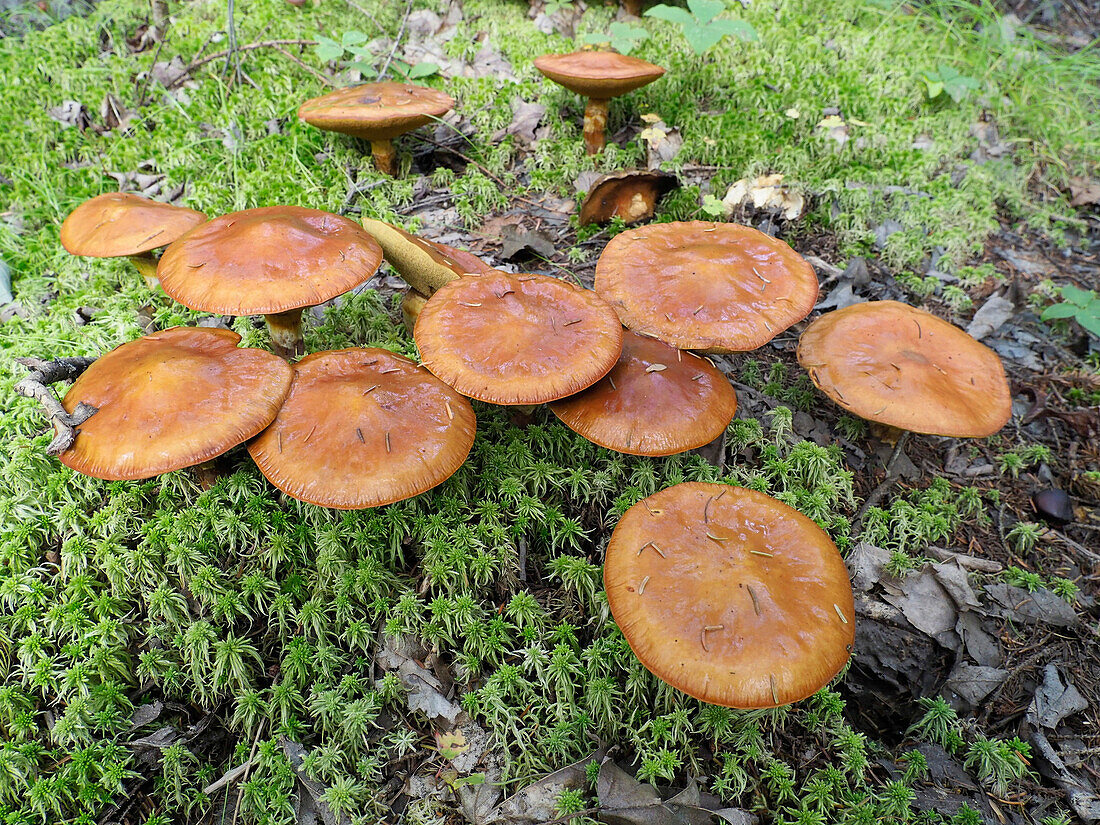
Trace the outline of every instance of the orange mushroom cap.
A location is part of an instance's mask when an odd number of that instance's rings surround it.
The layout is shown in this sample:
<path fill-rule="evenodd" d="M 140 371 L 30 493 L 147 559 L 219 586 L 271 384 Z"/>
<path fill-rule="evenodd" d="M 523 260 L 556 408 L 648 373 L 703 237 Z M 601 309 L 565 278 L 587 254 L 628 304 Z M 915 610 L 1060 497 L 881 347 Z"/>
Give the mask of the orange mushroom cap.
<path fill-rule="evenodd" d="M 625 331 L 622 352 L 614 368 L 600 381 L 578 394 L 552 403 L 549 408 L 567 426 L 587 439 L 606 448 L 634 455 L 660 456 L 683 452 L 706 444 L 718 437 L 733 418 L 737 407 L 735 392 L 726 377 L 706 360 L 691 353 L 685 354 L 666 344 Z"/>
<path fill-rule="evenodd" d="M 306 101 L 300 107 L 298 113 L 300 118 L 313 126 L 370 140 L 390 140 L 439 118 L 453 108 L 455 100 L 448 95 L 437 90 L 416 85 L 390 81 L 383 81 L 340 89 Z"/>
<path fill-rule="evenodd" d="M 595 293 L 554 278 L 537 275 L 513 275 L 495 270 L 481 274 L 470 274 L 442 286 L 422 308 L 413 333 L 424 364 L 436 376 L 466 396 L 497 404 L 538 404 L 569 396 L 595 383 L 612 369 L 622 349 L 622 328 L 613 311 Z"/>
<path fill-rule="evenodd" d="M 166 246 L 188 231 L 206 221 L 206 215 L 198 211 L 152 200 L 135 194 L 117 192 L 99 195 L 82 203 L 67 216 L 60 229 L 60 240 L 66 250 L 75 255 L 94 257 L 119 257 L 136 255 Z"/>
<path fill-rule="evenodd" d="M 83 474 L 109 480 L 143 479 L 208 461 L 257 434 L 272 421 L 289 390 L 292 374 L 288 363 L 264 350 L 237 347 L 241 336 L 226 329 L 176 327 L 126 343 L 98 359 L 73 383 L 61 404 L 71 413 L 81 401 L 99 409 L 80 427 L 73 446 L 59 455 L 62 463 Z"/>
<path fill-rule="evenodd" d="M 687 482 L 659 491 L 629 508 L 615 527 L 605 555 L 604 582 L 612 615 L 641 663 L 665 682 L 702 701 L 737 708 L 773 707 L 807 698 L 830 681 L 848 660 L 854 640 L 854 608 L 852 592 L 844 562 L 829 536 L 805 515 L 762 493 L 721 484 Z"/>
<path fill-rule="evenodd" d="M 638 58 L 613 52 L 597 51 L 581 51 L 567 54 L 548 54 L 534 59 L 534 65 L 538 71 L 555 82 L 576 93 L 589 98 L 608 99 L 626 94 L 659 78 L 665 73 L 665 69 Z"/>
<path fill-rule="evenodd" d="M 357 509 L 380 506 L 418 495 L 447 480 L 461 465 L 472 447 L 476 428 L 476 418 L 469 401 L 406 358 L 379 348 L 359 348 L 313 353 L 294 365 L 294 381 L 288 398 L 272 424 L 249 445 L 249 451 L 261 471 L 274 486 L 293 497 L 317 505 L 342 509 Z"/>
<path fill-rule="evenodd" d="M 1002 363 L 994 352 L 957 327 L 925 311 L 894 301 L 878 301 L 858 304 L 822 315 L 807 326 L 800 339 L 796 355 L 815 385 L 840 406 L 865 419 L 915 432 L 956 437 L 985 437 L 1000 430 L 1011 416 L 1011 394 Z"/>
<path fill-rule="evenodd" d="M 818 295 L 818 280 L 812 267 L 787 244 L 754 229 L 736 224 L 693 221 L 651 225 L 624 231 L 610 241 L 596 264 L 595 290 L 615 308 L 625 327 L 681 348 L 718 352 L 746 351 L 756 349 L 811 312 Z"/>
<path fill-rule="evenodd" d="M 323 303 L 367 281 L 379 267 L 383 256 L 378 243 L 358 223 L 337 215 L 297 206 L 278 206 L 246 210 L 220 216 L 187 233 L 164 252 L 156 272 L 166 294 L 191 309 L 233 315 L 272 314 Z"/>

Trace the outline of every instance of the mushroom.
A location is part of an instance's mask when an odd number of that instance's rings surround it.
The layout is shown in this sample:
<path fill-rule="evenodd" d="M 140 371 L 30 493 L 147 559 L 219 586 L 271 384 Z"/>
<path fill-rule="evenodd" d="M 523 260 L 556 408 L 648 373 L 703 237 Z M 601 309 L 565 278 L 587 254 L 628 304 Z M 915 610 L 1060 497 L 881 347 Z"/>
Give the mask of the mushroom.
<path fill-rule="evenodd" d="M 551 277 L 527 274 L 513 275 L 495 270 L 481 274 L 470 274 L 444 285 L 426 302 L 415 325 L 414 336 L 424 364 L 438 378 L 468 397 L 501 405 L 531 405 L 555 400 L 576 393 L 596 382 L 612 369 L 622 349 L 622 328 L 613 311 L 595 293 Z"/>
<path fill-rule="evenodd" d="M 67 216 L 60 229 L 60 240 L 65 249 L 73 255 L 108 258 L 113 257 L 129 257 L 151 290 L 157 286 L 157 262 L 151 251 L 167 246 L 186 232 L 208 220 L 203 212 L 152 200 L 135 194 L 118 192 L 99 195 L 82 203 Z"/>
<path fill-rule="evenodd" d="M 609 99 L 626 94 L 658 79 L 665 73 L 665 69 L 637 58 L 606 51 L 580 51 L 567 54 L 548 54 L 535 59 L 534 64 L 540 73 L 568 89 L 588 99 L 584 120 L 584 137 L 587 154 L 596 155 L 604 148 Z"/>
<path fill-rule="evenodd" d="M 608 544 L 604 565 L 604 582 L 611 613 L 640 662 L 663 681 L 704 702 L 738 708 L 774 707 L 807 698 L 829 682 L 848 661 L 854 640 L 855 616 L 852 592 L 844 562 L 829 536 L 805 515 L 763 493 L 722 484 L 687 482 L 662 490 L 638 502 L 623 514 Z"/>
<path fill-rule="evenodd" d="M 626 224 L 635 223 L 653 216 L 659 198 L 681 185 L 675 175 L 659 171 L 637 170 L 627 170 L 603 175 L 593 183 L 580 207 L 578 220 L 581 225 L 609 223 L 615 217 L 621 218 Z"/>
<path fill-rule="evenodd" d="M 251 455 L 268 481 L 288 495 L 313 504 L 340 509 L 376 507 L 415 496 L 445 481 L 461 466 L 473 444 L 477 421 L 469 401 L 408 359 L 380 348 L 360 348 L 313 353 L 294 365 L 294 380 L 289 396 L 272 424 L 248 446 Z"/>
<path fill-rule="evenodd" d="M 624 231 L 608 242 L 596 265 L 595 290 L 614 307 L 625 327 L 681 348 L 723 353 L 754 350 L 810 313 L 818 296 L 818 280 L 812 267 L 787 244 L 754 229 L 736 224 L 694 221 L 657 224 Z"/>
<path fill-rule="evenodd" d="M 492 271 L 492 267 L 471 253 L 419 237 L 400 228 L 384 222 L 372 219 L 363 219 L 363 226 L 375 239 L 381 247 L 385 259 L 404 281 L 424 297 L 429 297 L 442 285 L 467 273 L 481 273 Z"/>
<path fill-rule="evenodd" d="M 186 234 L 166 250 L 157 269 L 163 289 L 169 296 L 192 309 L 235 316 L 265 314 L 275 351 L 289 358 L 302 353 L 301 315 L 304 308 L 320 304 L 368 281 L 382 261 L 381 249 L 368 232 L 352 220 L 322 211 L 294 206 L 277 206 L 242 211 L 220 216 Z"/>
<path fill-rule="evenodd" d="M 932 314 L 893 300 L 858 304 L 822 315 L 811 323 L 801 335 L 796 356 L 816 386 L 833 401 L 858 416 L 903 431 L 897 434 L 894 450 L 886 466 L 886 477 L 864 502 L 858 519 L 885 494 L 896 478 L 896 468 L 910 432 L 957 437 L 988 437 L 1002 428 L 1011 416 L 1011 393 L 999 356 L 962 330 Z"/>
<path fill-rule="evenodd" d="M 396 171 L 393 139 L 439 118 L 453 108 L 455 100 L 448 95 L 437 90 L 416 85 L 391 81 L 384 81 L 345 88 L 308 100 L 300 106 L 298 114 L 301 119 L 313 126 L 362 138 L 370 142 L 376 167 L 385 174 L 394 175 Z"/>
<path fill-rule="evenodd" d="M 582 392 L 550 404 L 551 411 L 567 426 L 587 439 L 606 448 L 634 455 L 661 456 L 682 452 L 708 444 L 722 434 L 736 412 L 737 404 L 735 393 L 727 378 L 705 359 L 690 353 L 684 354 L 667 344 L 626 331 L 623 336 L 623 349 L 615 367 L 601 380 Z"/>
<path fill-rule="evenodd" d="M 73 445 L 59 455 L 63 464 L 86 475 L 109 480 L 143 479 L 209 461 L 260 432 L 271 423 L 290 388 L 292 370 L 284 360 L 263 350 L 238 347 L 240 335 L 224 329 L 176 327 L 123 344 L 94 362 L 72 385 L 61 404 L 71 414 L 81 402 L 98 410 L 81 425 Z"/>

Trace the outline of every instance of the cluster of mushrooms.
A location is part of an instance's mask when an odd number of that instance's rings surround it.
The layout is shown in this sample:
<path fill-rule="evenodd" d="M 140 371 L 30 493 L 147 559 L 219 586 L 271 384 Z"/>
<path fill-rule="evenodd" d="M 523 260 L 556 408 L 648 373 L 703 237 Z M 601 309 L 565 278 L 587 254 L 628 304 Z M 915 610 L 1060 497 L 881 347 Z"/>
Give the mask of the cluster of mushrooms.
<path fill-rule="evenodd" d="M 275 353 L 238 347 L 239 335 L 223 329 L 177 327 L 124 344 L 91 365 L 73 384 L 61 404 L 67 412 L 95 408 L 59 459 L 82 473 L 106 479 L 140 479 L 208 461 L 243 442 L 265 477 L 286 495 L 321 506 L 348 509 L 382 506 L 425 492 L 455 473 L 471 450 L 477 421 L 469 399 L 512 407 L 546 404 L 564 424 L 602 447 L 636 455 L 663 456 L 697 448 L 721 436 L 737 410 L 734 388 L 705 354 L 752 351 L 809 315 L 819 295 L 813 268 L 784 242 L 742 225 L 696 221 L 643 226 L 622 232 L 609 243 L 598 261 L 593 291 L 544 275 L 503 273 L 475 256 L 370 219 L 362 223 L 304 207 L 266 207 L 214 217 L 120 193 L 89 200 L 67 217 L 61 240 L 74 255 L 128 255 L 174 299 L 194 310 L 230 315 L 266 315 Z M 686 483 L 656 493 L 626 511 L 605 552 L 605 583 L 612 614 L 641 661 L 660 678 L 707 702 L 745 708 L 777 706 L 807 697 L 829 681 L 848 659 L 854 638 L 853 598 L 843 561 L 829 537 L 807 517 L 764 494 L 725 485 Z M 917 432 L 964 437 L 991 435 L 1007 421 L 1011 399 L 998 356 L 953 325 L 906 305 L 883 300 L 828 313 L 806 327 L 797 354 L 816 386 L 846 410 L 867 419 Z M 384 259 L 411 286 L 402 307 L 420 353 L 420 364 L 385 350 L 359 347 L 302 356 L 301 313 L 369 281 Z M 388 81 L 341 90 L 303 104 L 299 115 L 310 123 L 368 139 L 380 170 L 394 170 L 393 138 L 448 111 L 455 101 L 433 90 Z M 607 99 L 660 77 L 660 67 L 612 53 L 585 52 L 536 60 L 541 72 L 589 98 L 584 143 L 591 153 L 602 148 Z M 150 251 L 168 244 L 158 263 Z"/>

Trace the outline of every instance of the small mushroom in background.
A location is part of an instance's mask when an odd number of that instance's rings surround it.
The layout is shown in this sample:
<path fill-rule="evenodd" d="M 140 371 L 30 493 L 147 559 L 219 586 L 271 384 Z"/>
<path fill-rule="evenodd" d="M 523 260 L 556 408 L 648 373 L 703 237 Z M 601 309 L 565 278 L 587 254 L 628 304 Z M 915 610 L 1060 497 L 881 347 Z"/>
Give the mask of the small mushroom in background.
<path fill-rule="evenodd" d="M 651 225 L 621 232 L 607 244 L 596 265 L 595 290 L 615 309 L 626 328 L 661 340 L 678 348 L 717 353 L 755 350 L 810 313 L 818 297 L 818 279 L 811 265 L 787 244 L 749 227 L 736 224 L 693 221 Z"/>
<path fill-rule="evenodd" d="M 1038 514 L 1046 521 L 1057 526 L 1063 526 L 1075 520 L 1071 499 L 1065 491 L 1057 488 L 1046 488 L 1033 493 L 1031 500 L 1033 506 Z"/>
<path fill-rule="evenodd" d="M 292 369 L 283 359 L 263 350 L 238 347 L 240 335 L 224 329 L 176 327 L 123 344 L 95 361 L 72 385 L 61 403 L 70 414 L 82 402 L 98 409 L 81 425 L 73 445 L 58 456 L 63 464 L 86 475 L 107 480 L 143 479 L 208 462 L 257 434 L 271 423 L 291 388 Z"/>
<path fill-rule="evenodd" d="M 363 219 L 363 226 L 380 245 L 384 258 L 403 280 L 411 286 L 413 290 L 426 298 L 430 296 L 443 285 L 465 274 L 490 272 L 493 268 L 471 253 L 419 237 L 400 228 L 384 222 L 372 219 Z"/>
<path fill-rule="evenodd" d="M 129 257 L 152 290 L 157 286 L 157 261 L 151 252 L 169 245 L 185 233 L 205 222 L 208 217 L 202 212 L 157 201 L 134 194 L 118 192 L 99 195 L 84 202 L 67 216 L 60 229 L 60 240 L 65 249 L 73 255 L 104 258 Z"/>
<path fill-rule="evenodd" d="M 721 436 L 737 410 L 737 398 L 729 380 L 704 358 L 680 351 L 662 342 L 625 331 L 623 337 L 623 349 L 615 367 L 602 379 L 581 393 L 550 403 L 550 409 L 565 425 L 587 439 L 605 448 L 633 455 L 666 456 L 701 447 Z"/>
<path fill-rule="evenodd" d="M 525 274 L 513 275 L 495 270 L 481 274 L 470 274 L 444 285 L 423 306 L 413 332 L 424 366 L 445 383 L 469 397 L 499 405 L 532 405 L 553 401 L 577 393 L 604 377 L 614 366 L 622 350 L 622 328 L 613 310 L 594 292 L 548 276 Z"/>
<path fill-rule="evenodd" d="M 162 257 L 157 271 L 166 294 L 191 309 L 232 316 L 264 314 L 276 353 L 294 358 L 303 352 L 301 319 L 304 308 L 321 304 L 368 281 L 381 264 L 382 250 L 370 234 L 354 221 L 322 211 L 294 206 L 279 206 L 246 210 L 221 216 L 199 227 L 169 247 Z"/>
<path fill-rule="evenodd" d="M 540 73 L 568 89 L 588 99 L 584 120 L 584 137 L 587 154 L 596 155 L 604 148 L 609 99 L 629 93 L 658 79 L 665 73 L 665 69 L 637 58 L 606 51 L 580 51 L 567 54 L 548 54 L 535 59 L 534 64 Z"/>
<path fill-rule="evenodd" d="M 817 388 L 844 409 L 860 417 L 901 431 L 887 465 L 887 477 L 865 502 L 860 517 L 873 505 L 896 479 L 895 470 L 911 432 L 963 438 L 983 438 L 998 432 L 1011 416 L 1011 394 L 1004 368 L 996 353 L 954 325 L 920 309 L 896 301 L 872 301 L 825 313 L 808 325 L 800 337 L 796 357 Z"/>
<path fill-rule="evenodd" d="M 609 223 L 612 219 L 618 217 L 628 224 L 645 220 L 653 216 L 660 198 L 681 185 L 676 175 L 658 171 L 628 170 L 603 175 L 593 183 L 580 207 L 579 214 L 580 225 Z"/>
<path fill-rule="evenodd" d="M 853 594 L 843 559 L 828 535 L 804 514 L 762 493 L 723 484 L 685 482 L 660 491 L 638 502 L 624 513 L 610 539 L 604 560 L 604 584 L 613 618 L 641 663 L 659 678 L 700 701 L 742 709 L 775 707 L 804 699 L 830 682 L 848 661 L 854 641 L 855 617 Z"/>
<path fill-rule="evenodd" d="M 371 143 L 373 157 L 378 170 L 390 176 L 397 174 L 393 139 L 441 117 L 453 108 L 455 100 L 443 92 L 422 86 L 392 81 L 384 81 L 340 89 L 306 101 L 298 110 L 299 118 L 315 127 L 363 138 Z"/>
<path fill-rule="evenodd" d="M 288 496 L 317 505 L 341 509 L 359 509 L 385 505 L 423 493 L 448 479 L 464 463 L 475 438 L 476 420 L 470 401 L 407 358 L 374 347 L 312 353 L 294 365 L 294 381 L 290 393 L 272 424 L 250 443 L 249 452 L 265 477 Z"/>

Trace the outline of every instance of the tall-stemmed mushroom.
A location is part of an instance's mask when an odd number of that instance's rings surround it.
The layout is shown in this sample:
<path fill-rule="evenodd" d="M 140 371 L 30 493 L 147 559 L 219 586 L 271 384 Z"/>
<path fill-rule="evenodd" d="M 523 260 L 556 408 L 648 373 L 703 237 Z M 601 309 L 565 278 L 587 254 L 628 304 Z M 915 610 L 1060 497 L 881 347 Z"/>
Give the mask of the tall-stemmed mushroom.
<path fill-rule="evenodd" d="M 455 100 L 446 94 L 434 89 L 392 81 L 384 81 L 340 89 L 307 101 L 300 106 L 298 114 L 303 121 L 322 129 L 339 132 L 370 141 L 376 168 L 390 176 L 396 174 L 395 151 L 392 143 L 393 139 L 444 115 L 455 105 Z"/>
<path fill-rule="evenodd" d="M 545 76 L 568 89 L 588 99 L 584 120 L 584 137 L 587 154 L 596 155 L 604 148 L 609 99 L 628 93 L 658 79 L 665 73 L 664 69 L 641 59 L 612 52 L 582 51 L 568 54 L 555 54 L 543 55 L 534 61 L 535 67 Z"/>
<path fill-rule="evenodd" d="M 60 229 L 60 242 L 70 254 L 91 257 L 128 257 L 151 289 L 157 286 L 157 261 L 151 252 L 169 245 L 185 233 L 206 221 L 208 217 L 202 212 L 149 199 L 135 194 L 118 192 L 99 195 L 82 203 L 67 216 Z"/>
<path fill-rule="evenodd" d="M 302 354 L 301 316 L 304 308 L 321 304 L 367 281 L 381 264 L 382 252 L 375 240 L 359 224 L 338 215 L 296 206 L 280 206 L 247 210 L 220 216 L 188 233 L 165 251 L 157 271 L 166 294 L 191 309 L 230 315 L 265 315 L 275 350 L 286 358 Z"/>

